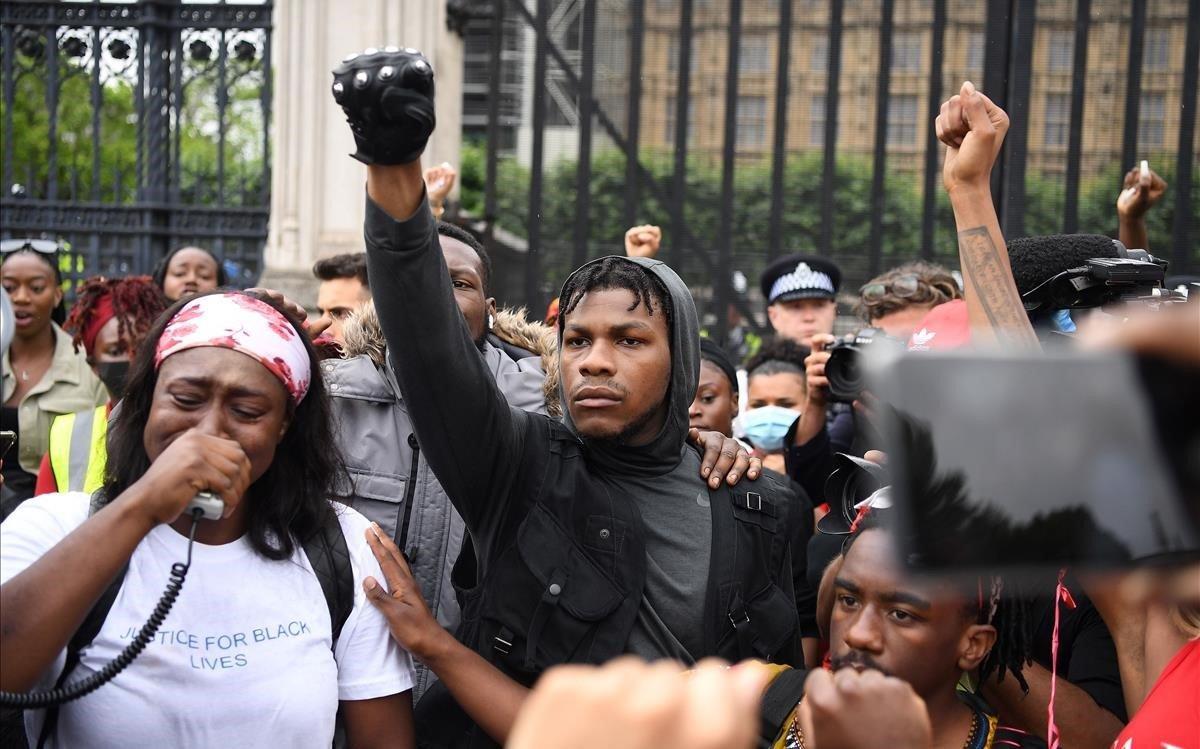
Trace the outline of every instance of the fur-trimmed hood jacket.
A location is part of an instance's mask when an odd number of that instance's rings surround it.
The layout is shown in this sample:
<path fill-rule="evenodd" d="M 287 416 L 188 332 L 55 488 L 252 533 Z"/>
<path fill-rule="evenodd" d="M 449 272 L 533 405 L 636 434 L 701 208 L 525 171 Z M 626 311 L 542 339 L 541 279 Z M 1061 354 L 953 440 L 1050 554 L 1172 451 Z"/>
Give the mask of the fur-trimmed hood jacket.
<path fill-rule="evenodd" d="M 345 358 L 324 360 L 322 366 L 333 405 L 336 433 L 352 484 L 346 492 L 353 508 L 381 526 L 406 554 L 428 605 L 442 625 L 453 631 L 459 623 L 461 611 L 449 576 L 462 548 L 466 528 L 420 451 L 420 435 L 414 435 L 400 390 L 387 359 L 386 343 L 372 302 L 348 320 L 344 328 Z M 541 324 L 526 322 L 523 309 L 497 312 L 489 339 L 481 352 L 499 387 L 513 407 L 557 416 L 559 412 L 555 331 Z M 415 702 L 437 677 L 418 663 L 413 698 Z"/>

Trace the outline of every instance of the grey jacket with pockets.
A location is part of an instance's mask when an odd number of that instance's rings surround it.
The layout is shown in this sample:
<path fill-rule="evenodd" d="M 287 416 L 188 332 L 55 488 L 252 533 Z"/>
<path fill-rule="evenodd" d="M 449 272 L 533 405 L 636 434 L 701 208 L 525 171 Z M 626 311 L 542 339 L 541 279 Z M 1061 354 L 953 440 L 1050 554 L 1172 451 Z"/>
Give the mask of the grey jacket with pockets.
<path fill-rule="evenodd" d="M 440 624 L 454 632 L 462 614 L 449 576 L 463 545 L 465 526 L 421 452 L 391 367 L 376 365 L 369 354 L 363 353 L 344 359 L 333 359 L 322 362 L 333 406 L 335 429 L 352 483 L 348 493 L 353 507 L 388 533 L 405 552 L 424 597 Z M 543 392 L 545 375 L 536 356 L 516 361 L 496 347 L 486 342 L 482 355 L 499 388 L 513 407 L 537 413 L 547 412 Z M 416 664 L 417 672 L 413 692 L 414 704 L 437 677 L 421 664 Z M 406 539 L 401 537 L 408 502 L 412 502 Z"/>

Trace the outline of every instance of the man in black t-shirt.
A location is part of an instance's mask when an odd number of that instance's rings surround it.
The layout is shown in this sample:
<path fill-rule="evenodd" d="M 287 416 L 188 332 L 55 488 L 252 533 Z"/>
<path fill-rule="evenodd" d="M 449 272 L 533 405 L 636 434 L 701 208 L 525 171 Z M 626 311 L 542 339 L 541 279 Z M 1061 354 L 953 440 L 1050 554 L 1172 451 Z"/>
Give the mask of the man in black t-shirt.
<path fill-rule="evenodd" d="M 1060 602 L 1055 705 L 1058 726 L 1064 746 L 1108 748 L 1118 735 L 1127 719 L 1115 645 L 1107 628 L 1093 604 L 1075 588 L 1071 602 Z M 1032 646 L 1033 662 L 1022 670 L 1029 686 L 1028 695 L 1009 680 L 1001 683 L 992 678 L 982 685 L 981 693 L 1006 721 L 1044 738 L 1047 726 L 1047 711 L 1052 673 L 1052 646 L 1055 608 L 1053 596 L 1045 596 L 1033 601 L 1030 614 L 1035 631 Z"/>

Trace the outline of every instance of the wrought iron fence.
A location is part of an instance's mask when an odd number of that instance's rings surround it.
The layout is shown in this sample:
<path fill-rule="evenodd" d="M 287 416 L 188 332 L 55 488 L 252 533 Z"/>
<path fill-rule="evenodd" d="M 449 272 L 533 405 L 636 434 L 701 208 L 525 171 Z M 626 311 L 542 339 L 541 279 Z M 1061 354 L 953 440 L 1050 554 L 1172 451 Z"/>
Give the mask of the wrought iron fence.
<path fill-rule="evenodd" d="M 0 232 L 6 237 L 36 236 L 60 239 L 70 247 L 70 280 L 97 274 L 147 273 L 171 248 L 199 244 L 223 259 L 234 283 L 249 284 L 259 276 L 269 211 L 270 155 L 268 136 L 271 101 L 270 81 L 271 3 L 182 3 L 178 0 L 139 0 L 135 2 L 56 2 L 45 0 L 6 0 L 0 7 L 0 46 L 3 92 L 3 146 Z"/>
<path fill-rule="evenodd" d="M 786 252 L 817 251 L 841 263 L 851 292 L 872 275 L 900 261 L 920 257 L 957 265 L 954 225 L 940 181 L 941 154 L 931 125 L 941 102 L 968 78 L 1008 110 L 1013 122 L 992 186 L 1006 237 L 1064 232 L 1116 233 L 1115 201 L 1124 171 L 1144 157 L 1171 182 L 1168 194 L 1150 214 L 1151 251 L 1170 260 L 1172 274 L 1200 271 L 1200 188 L 1195 162 L 1200 146 L 1195 119 L 1200 40 L 1200 0 L 701 0 L 498 0 L 475 5 L 467 36 L 467 56 L 473 57 L 489 95 L 475 104 L 467 137 L 478 136 L 477 207 L 487 224 L 523 236 L 523 282 L 507 294 L 540 310 L 569 269 L 591 256 L 619 251 L 622 228 L 647 221 L 664 225 L 666 258 L 690 282 L 709 325 L 723 331 L 732 315 L 763 320 L 753 281 L 767 261 Z M 751 278 L 749 294 L 740 292 L 734 270 Z"/>

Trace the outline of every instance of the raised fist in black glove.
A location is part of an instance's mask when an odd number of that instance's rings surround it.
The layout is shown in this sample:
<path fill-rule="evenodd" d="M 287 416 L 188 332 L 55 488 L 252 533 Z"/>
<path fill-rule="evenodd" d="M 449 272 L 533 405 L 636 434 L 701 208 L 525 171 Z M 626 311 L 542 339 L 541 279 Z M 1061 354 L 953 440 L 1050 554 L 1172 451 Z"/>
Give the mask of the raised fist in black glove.
<path fill-rule="evenodd" d="M 383 49 L 369 48 L 358 54 L 350 54 L 333 73 L 332 94 L 346 115 L 358 145 L 353 157 L 367 165 L 396 165 L 410 163 L 420 157 L 435 126 L 433 70 L 428 61 L 415 49 L 388 46 Z"/>

